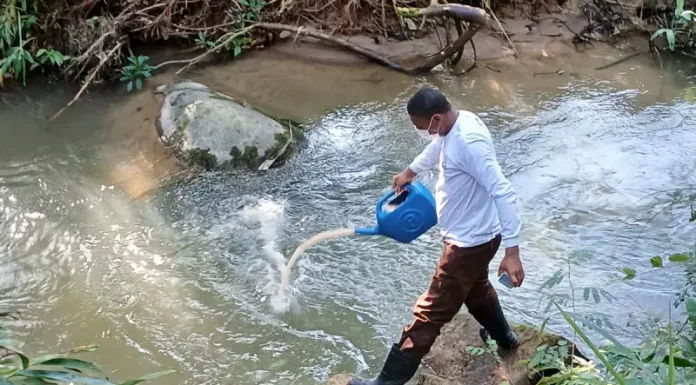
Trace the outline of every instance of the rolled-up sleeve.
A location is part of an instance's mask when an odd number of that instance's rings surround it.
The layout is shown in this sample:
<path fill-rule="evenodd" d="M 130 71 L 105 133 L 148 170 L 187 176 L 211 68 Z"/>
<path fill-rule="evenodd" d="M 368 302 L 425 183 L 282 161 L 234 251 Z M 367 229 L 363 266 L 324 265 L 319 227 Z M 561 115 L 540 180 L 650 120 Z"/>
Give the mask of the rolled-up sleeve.
<path fill-rule="evenodd" d="M 441 137 L 431 141 L 428 145 L 413 161 L 409 166 L 409 167 L 414 173 L 419 174 L 425 171 L 427 171 L 435 167 L 440 157 L 440 153 L 442 148 L 442 141 Z"/>
<path fill-rule="evenodd" d="M 487 192 L 494 200 L 502 227 L 502 236 L 506 247 L 518 246 L 520 241 L 521 222 L 518 205 L 518 196 L 509 180 L 505 177 L 497 160 L 491 140 L 483 135 L 468 135 L 466 139 L 461 138 L 465 150 L 461 154 L 465 158 L 463 163 L 470 174 Z"/>

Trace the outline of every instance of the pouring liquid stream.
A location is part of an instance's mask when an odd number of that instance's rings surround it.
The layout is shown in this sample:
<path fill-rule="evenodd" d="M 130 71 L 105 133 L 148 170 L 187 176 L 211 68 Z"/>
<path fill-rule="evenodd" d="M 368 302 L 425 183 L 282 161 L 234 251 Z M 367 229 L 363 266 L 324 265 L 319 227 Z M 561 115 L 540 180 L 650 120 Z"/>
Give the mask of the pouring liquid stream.
<path fill-rule="evenodd" d="M 305 251 L 317 244 L 328 239 L 356 235 L 355 228 L 341 228 L 324 231 L 313 236 L 299 246 L 294 252 L 282 272 L 279 290 L 277 295 L 280 300 L 284 300 L 290 289 L 290 277 L 293 267 Z"/>
<path fill-rule="evenodd" d="M 296 249 L 281 273 L 281 281 L 278 293 L 274 300 L 278 306 L 274 306 L 279 311 L 288 306 L 287 299 L 290 289 L 290 277 L 293 267 L 304 252 L 311 247 L 327 239 L 356 235 L 385 236 L 402 243 L 409 243 L 417 238 L 437 223 L 437 217 L 434 197 L 424 185 L 418 182 L 404 186 L 404 190 L 398 193 L 393 189 L 381 197 L 377 203 L 376 208 L 377 226 L 373 227 L 342 228 L 325 231 L 315 235 L 303 243 Z"/>

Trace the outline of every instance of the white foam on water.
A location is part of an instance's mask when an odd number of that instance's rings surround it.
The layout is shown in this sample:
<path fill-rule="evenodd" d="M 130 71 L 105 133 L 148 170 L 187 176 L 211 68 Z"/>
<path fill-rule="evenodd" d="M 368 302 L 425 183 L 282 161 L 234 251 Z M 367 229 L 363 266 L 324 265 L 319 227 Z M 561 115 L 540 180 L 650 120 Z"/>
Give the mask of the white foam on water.
<path fill-rule="evenodd" d="M 270 304 L 273 311 L 279 313 L 285 312 L 293 307 L 294 300 L 292 295 L 284 296 L 280 296 L 276 295 L 280 284 L 280 273 L 286 269 L 286 258 L 279 250 L 277 242 L 280 230 L 284 220 L 284 204 L 266 199 L 260 199 L 257 205 L 249 206 L 246 207 L 240 212 L 242 220 L 250 224 L 259 224 L 259 237 L 263 242 L 261 249 L 269 264 L 268 273 L 264 290 L 265 293 L 271 296 Z"/>

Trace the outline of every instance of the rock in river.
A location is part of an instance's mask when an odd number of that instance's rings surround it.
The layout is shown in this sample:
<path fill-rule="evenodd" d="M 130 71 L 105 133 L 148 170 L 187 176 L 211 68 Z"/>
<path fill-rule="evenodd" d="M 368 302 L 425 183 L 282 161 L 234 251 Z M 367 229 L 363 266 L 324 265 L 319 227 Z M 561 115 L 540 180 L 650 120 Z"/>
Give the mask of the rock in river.
<path fill-rule="evenodd" d="M 485 345 L 479 336 L 479 325 L 469 314 L 463 314 L 456 317 L 442 329 L 442 334 L 438 338 L 431 351 L 424 359 L 421 367 L 409 384 L 428 385 L 497 385 L 506 383 L 510 385 L 528 385 L 535 384 L 541 379 L 539 374 L 527 368 L 521 361 L 534 359 L 539 346 L 557 347 L 571 351 L 573 344 L 559 336 L 541 332 L 535 328 L 519 325 L 512 325 L 520 339 L 521 345 L 516 351 L 512 352 L 499 349 L 497 359 Z M 339 374 L 329 379 L 328 385 L 346 385 L 352 375 Z M 575 356 L 584 358 L 576 348 Z M 380 368 L 373 368 L 377 374 Z M 387 352 L 385 348 L 384 358 Z"/>
<path fill-rule="evenodd" d="M 272 160 L 285 150 L 285 145 L 290 139 L 291 130 L 277 121 L 236 101 L 231 97 L 212 90 L 205 85 L 189 81 L 185 81 L 169 86 L 162 86 L 155 92 L 165 96 L 159 117 L 156 124 L 159 136 L 167 146 L 174 149 L 178 157 L 190 164 L 196 164 L 208 170 L 221 167 L 258 167 L 265 160 Z"/>

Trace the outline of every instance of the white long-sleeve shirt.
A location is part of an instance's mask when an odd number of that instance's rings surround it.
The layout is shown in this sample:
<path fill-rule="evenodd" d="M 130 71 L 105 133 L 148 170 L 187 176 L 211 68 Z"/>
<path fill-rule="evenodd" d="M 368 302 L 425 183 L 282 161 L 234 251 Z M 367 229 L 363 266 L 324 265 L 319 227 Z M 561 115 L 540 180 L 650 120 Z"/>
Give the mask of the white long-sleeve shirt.
<path fill-rule="evenodd" d="M 513 247 L 519 245 L 521 222 L 518 212 L 517 195 L 511 184 L 502 172 L 497 160 L 491 136 L 486 126 L 477 115 L 468 111 L 460 111 L 457 121 L 449 133 L 432 141 L 418 157 L 408 167 L 417 174 L 438 166 L 439 172 L 435 195 L 439 222 L 444 239 L 458 247 L 472 247 L 488 242 L 498 234 L 502 235 L 505 247 Z"/>

